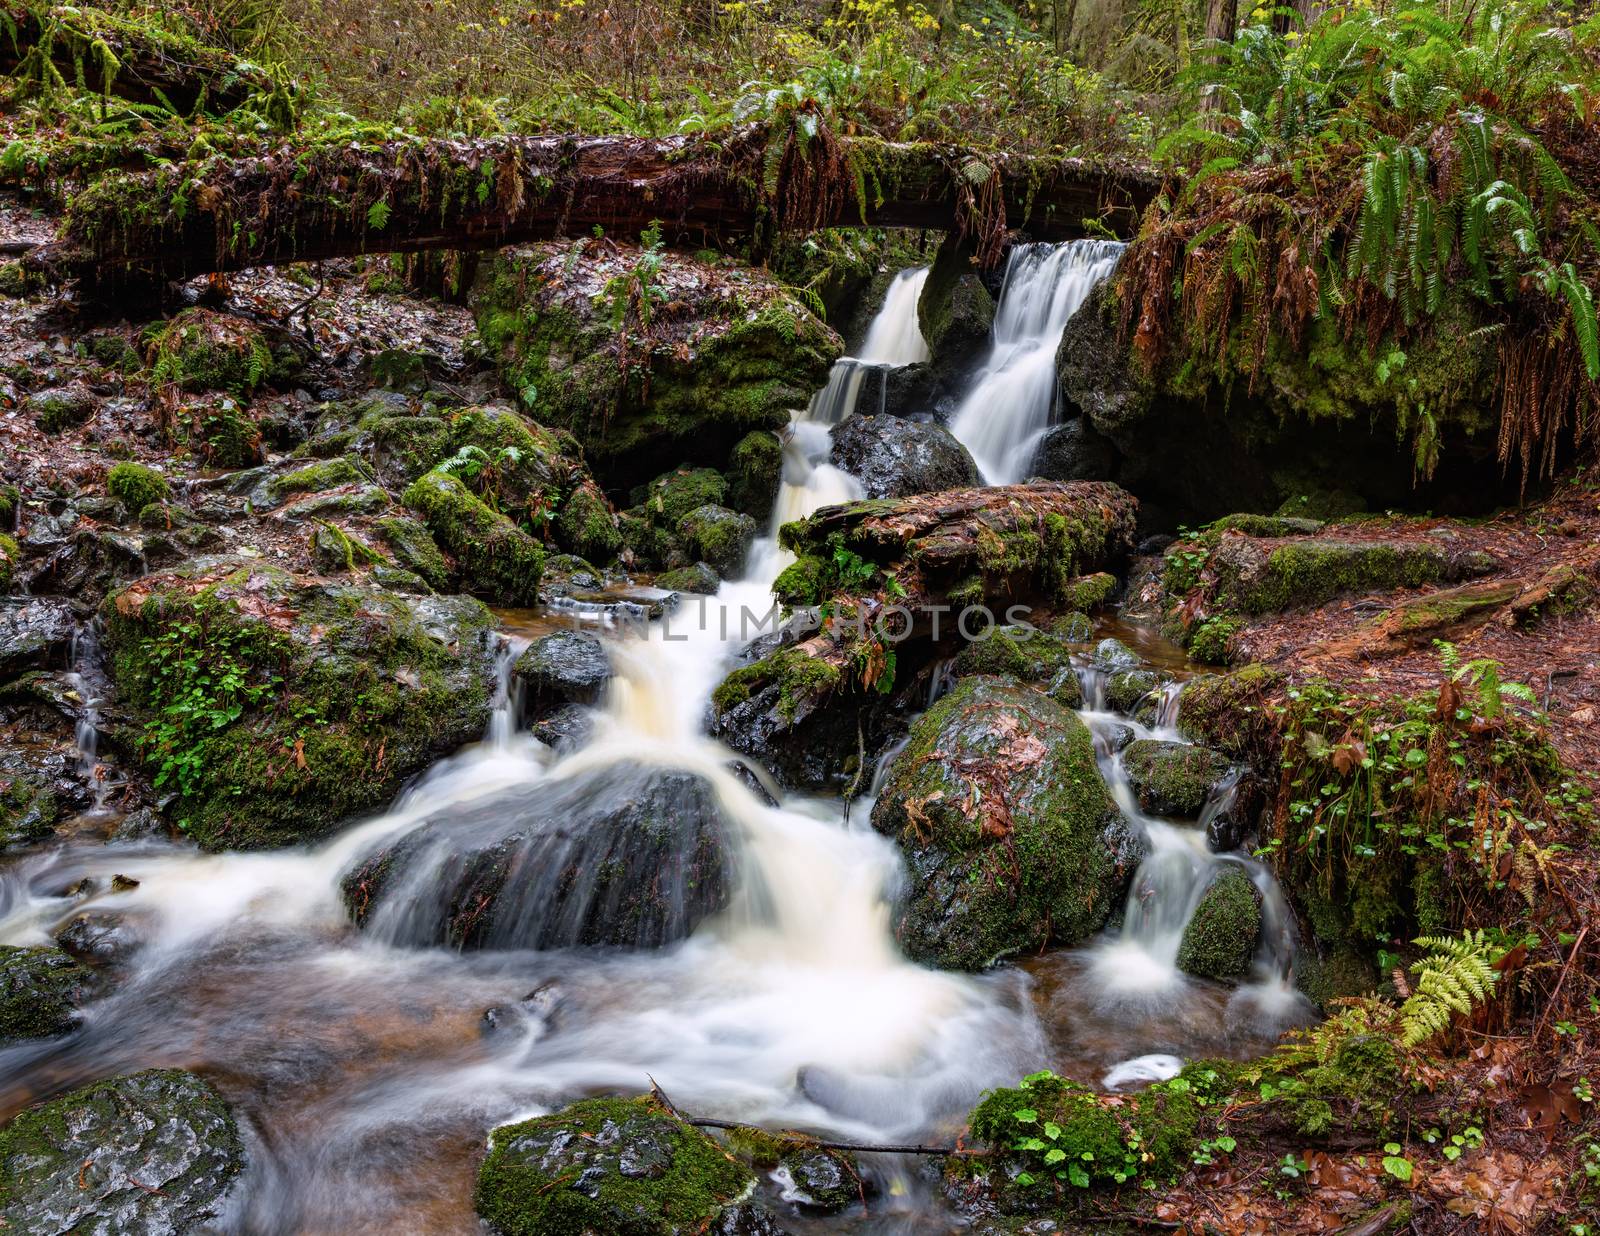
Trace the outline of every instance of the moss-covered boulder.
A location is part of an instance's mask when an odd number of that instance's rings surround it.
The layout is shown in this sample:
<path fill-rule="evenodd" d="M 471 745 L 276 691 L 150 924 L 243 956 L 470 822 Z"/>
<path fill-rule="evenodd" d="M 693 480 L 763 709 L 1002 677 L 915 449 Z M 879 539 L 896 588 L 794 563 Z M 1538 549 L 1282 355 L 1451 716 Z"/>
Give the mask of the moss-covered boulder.
<path fill-rule="evenodd" d="M 1228 771 L 1231 763 L 1225 755 L 1206 747 L 1184 743 L 1142 739 L 1131 744 L 1122 752 L 1123 767 L 1142 810 L 1152 814 L 1193 818 L 1198 816 L 1212 788 Z"/>
<path fill-rule="evenodd" d="M 737 751 L 756 758 L 789 785 L 828 786 L 847 776 L 844 760 L 859 746 L 855 716 L 847 715 L 848 705 L 859 702 L 847 674 L 814 647 L 804 645 L 782 648 L 731 672 L 712 694 L 713 731 Z"/>
<path fill-rule="evenodd" d="M 710 263 L 678 254 L 646 253 L 626 247 L 544 244 L 509 250 L 498 256 L 473 296 L 479 334 L 512 388 L 537 407 L 540 418 L 577 436 L 586 457 L 609 489 L 637 483 L 655 473 L 662 455 L 720 466 L 738 441 L 755 429 L 778 430 L 823 382 L 843 343 L 793 293 L 768 274 L 727 261 Z M 651 310 L 646 324 L 630 306 L 640 289 Z"/>
<path fill-rule="evenodd" d="M 112 465 L 106 475 L 106 489 L 108 494 L 122 502 L 128 512 L 137 516 L 150 504 L 163 501 L 169 496 L 170 490 L 165 477 L 153 468 L 127 461 Z"/>
<path fill-rule="evenodd" d="M 965 646 L 953 661 L 952 671 L 956 676 L 990 675 L 1014 679 L 1038 686 L 1064 707 L 1075 709 L 1082 707 L 1083 695 L 1067 644 L 1050 633 L 1027 627 L 1002 626 L 991 629 L 984 637 Z"/>
<path fill-rule="evenodd" d="M 636 489 L 630 497 L 639 513 L 659 527 L 675 531 L 680 521 L 692 511 L 705 505 L 722 506 L 729 490 L 723 475 L 713 469 L 681 466 L 671 471 L 660 474 L 647 484 Z"/>
<path fill-rule="evenodd" d="M 702 562 L 658 574 L 653 581 L 655 586 L 662 589 L 710 596 L 716 593 L 721 583 L 720 576 L 707 564 Z"/>
<path fill-rule="evenodd" d="M 34 1236 L 68 1232 L 194 1232 L 210 1230 L 224 1218 L 230 1194 L 246 1163 L 237 1123 L 212 1085 L 183 1070 L 152 1070 L 101 1081 L 20 1113 L 0 1134 L 0 1217 L 8 1231 Z"/>
<path fill-rule="evenodd" d="M 1186 681 L 1178 702 L 1177 727 L 1181 736 L 1249 762 L 1260 755 L 1258 746 L 1276 732 L 1278 724 L 1269 711 L 1270 702 L 1285 682 L 1283 672 L 1260 664 L 1241 667 L 1228 674 L 1199 676 Z"/>
<path fill-rule="evenodd" d="M 1184 931 L 1177 957 L 1177 966 L 1185 972 L 1198 977 L 1218 980 L 1239 978 L 1249 973 L 1261 928 L 1261 895 L 1244 870 L 1231 864 L 1221 869 L 1202 894 Z"/>
<path fill-rule="evenodd" d="M 50 1037 L 70 1032 L 77 1024 L 77 1010 L 90 993 L 92 974 L 61 949 L 0 946 L 0 1048 L 22 1040 Z"/>
<path fill-rule="evenodd" d="M 51 388 L 33 393 L 24 401 L 24 411 L 38 429 L 47 434 L 58 434 L 86 423 L 99 410 L 100 400 L 82 383 L 74 383 L 63 386 Z"/>
<path fill-rule="evenodd" d="M 1159 671 L 1148 668 L 1121 668 L 1103 676 L 1102 701 L 1106 708 L 1125 715 L 1134 715 L 1148 696 L 1162 686 L 1168 679 Z"/>
<path fill-rule="evenodd" d="M 757 534 L 757 524 L 751 517 L 720 506 L 707 504 L 691 510 L 678 523 L 677 532 L 685 548 L 694 558 L 707 564 L 724 577 L 736 577 Z"/>
<path fill-rule="evenodd" d="M 260 328 L 241 317 L 198 307 L 184 310 L 170 320 L 152 327 L 145 338 L 153 378 L 157 383 L 173 385 L 192 392 L 219 391 L 245 397 L 273 376 L 275 358 Z"/>
<path fill-rule="evenodd" d="M 320 836 L 349 816 L 384 805 L 401 781 L 458 746 L 482 736 L 495 683 L 489 611 L 467 597 L 417 597 L 298 576 L 256 560 L 204 559 L 178 571 L 145 577 L 108 598 L 102 609 L 112 676 L 132 715 L 126 741 L 138 747 L 160 789 L 177 796 L 168 814 L 203 845 L 217 849 L 288 845 Z"/>
<path fill-rule="evenodd" d="M 1496 561 L 1484 552 L 1446 541 L 1419 537 L 1370 539 L 1341 535 L 1287 538 L 1223 537 L 1210 552 L 1208 571 L 1216 577 L 1212 592 L 1217 608 L 1238 613 L 1260 614 L 1322 604 L 1346 593 L 1390 590 L 1468 579 L 1493 571 Z"/>
<path fill-rule="evenodd" d="M 726 470 L 728 488 L 726 502 L 730 507 L 763 523 L 771 515 L 781 482 L 783 459 L 782 447 L 776 434 L 767 430 L 756 430 L 748 434 L 737 443 L 730 454 Z"/>
<path fill-rule="evenodd" d="M 753 1174 L 704 1134 L 649 1099 L 587 1099 L 552 1114 L 493 1130 L 487 1155 L 479 1171 L 475 1203 L 481 1217 L 502 1236 L 587 1236 L 599 1232 L 616 1236 L 695 1236 L 710 1232 L 735 1236 L 756 1236 L 777 1231 L 758 1204 L 749 1200 L 755 1184 Z"/>
<path fill-rule="evenodd" d="M 533 536 L 491 508 L 454 475 L 437 468 L 418 479 L 404 493 L 405 504 L 419 513 L 436 541 L 452 554 L 459 568 L 462 585 L 473 595 L 503 604 L 530 605 L 538 603 L 540 578 L 545 560 L 544 546 Z"/>
<path fill-rule="evenodd" d="M 7 533 L 0 532 L 0 593 L 9 593 L 12 589 L 17 569 L 21 562 L 21 552 L 17 540 Z"/>
<path fill-rule="evenodd" d="M 459 806 L 443 817 L 429 819 L 355 864 L 341 882 L 350 916 L 368 932 L 399 946 L 483 949 L 594 946 L 653 948 L 679 940 L 728 903 L 735 875 L 730 825 L 709 782 L 690 773 L 616 765 L 552 781 L 537 796 L 513 792 Z"/>
<path fill-rule="evenodd" d="M 50 836 L 54 826 L 64 813 L 53 783 L 22 752 L 0 755 L 0 849 L 35 843 Z"/>
<path fill-rule="evenodd" d="M 894 761 L 872 815 L 873 828 L 895 839 L 907 859 L 910 887 L 896 911 L 896 930 L 904 948 L 913 959 L 952 968 L 979 970 L 1012 953 L 1050 943 L 1075 944 L 1104 925 L 1141 856 L 1142 847 L 1117 808 L 1099 772 L 1091 733 L 1079 718 L 1038 691 L 986 676 L 965 679 L 914 724 L 907 745 Z"/>
<path fill-rule="evenodd" d="M 859 480 L 867 499 L 892 498 L 955 489 L 977 484 L 979 479 L 976 465 L 967 449 L 946 429 L 939 425 L 914 422 L 895 416 L 854 415 L 832 428 L 830 462 Z"/>
<path fill-rule="evenodd" d="M 439 416 L 385 415 L 381 413 L 363 421 L 370 441 L 370 452 L 375 472 L 379 480 L 393 490 L 400 491 L 447 457 L 453 451 L 451 426 Z"/>
<path fill-rule="evenodd" d="M 390 516 L 377 521 L 376 527 L 397 563 L 405 569 L 414 573 L 436 591 L 449 591 L 453 576 L 452 568 L 422 522 L 408 516 Z"/>
<path fill-rule="evenodd" d="M 564 499 L 555 519 L 554 532 L 558 544 L 568 552 L 597 563 L 609 563 L 616 558 L 623 545 L 615 514 L 600 489 L 592 480 L 584 479 Z"/>

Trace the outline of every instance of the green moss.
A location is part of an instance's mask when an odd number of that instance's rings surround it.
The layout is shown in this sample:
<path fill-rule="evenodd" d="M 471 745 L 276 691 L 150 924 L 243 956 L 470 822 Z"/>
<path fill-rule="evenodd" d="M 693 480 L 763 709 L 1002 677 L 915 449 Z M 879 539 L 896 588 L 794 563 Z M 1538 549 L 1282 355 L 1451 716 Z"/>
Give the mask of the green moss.
<path fill-rule="evenodd" d="M 791 725 L 803 711 L 809 711 L 822 698 L 838 688 L 842 681 L 841 670 L 795 646 L 780 650 L 750 665 L 742 667 L 729 674 L 712 694 L 713 709 L 720 716 L 771 687 L 777 687 L 775 708 L 779 715 Z"/>
<path fill-rule="evenodd" d="M 0 529 L 10 529 L 15 526 L 21 503 L 21 495 L 19 487 L 15 483 L 0 484 Z"/>
<path fill-rule="evenodd" d="M 1251 513 L 1236 513 L 1219 518 L 1208 527 L 1202 539 L 1213 545 L 1221 533 L 1231 531 L 1254 537 L 1267 538 L 1282 538 L 1317 534 L 1324 526 L 1320 521 L 1279 515 L 1266 515 Z"/>
<path fill-rule="evenodd" d="M 1217 876 L 1203 894 L 1184 932 L 1177 958 L 1177 966 L 1186 973 L 1209 979 L 1232 979 L 1248 974 L 1253 959 L 1261 925 L 1258 895 L 1249 877 L 1240 869 L 1229 866 Z"/>
<path fill-rule="evenodd" d="M 272 375 L 275 359 L 260 330 L 244 319 L 201 308 L 190 308 L 152 330 L 147 337 L 153 377 L 157 383 L 175 385 L 189 391 L 223 391 L 242 397 L 249 395 Z"/>
<path fill-rule="evenodd" d="M 677 526 L 678 534 L 691 556 L 703 561 L 724 576 L 733 577 L 742 565 L 756 534 L 756 524 L 750 517 L 719 506 L 707 505 L 693 509 L 680 520 Z"/>
<path fill-rule="evenodd" d="M 15 571 L 21 560 L 20 548 L 16 540 L 8 534 L 0 532 L 0 593 L 9 592 L 15 579 Z"/>
<path fill-rule="evenodd" d="M 682 467 L 658 476 L 634 496 L 637 504 L 652 521 L 663 528 L 675 531 L 684 517 L 702 506 L 721 506 L 726 498 L 727 485 L 722 475 L 713 469 Z"/>
<path fill-rule="evenodd" d="M 1272 547 L 1262 568 L 1236 572 L 1220 566 L 1216 598 L 1226 608 L 1248 614 L 1276 612 L 1295 606 L 1319 605 L 1347 592 L 1420 587 L 1452 577 L 1458 569 L 1445 550 L 1433 546 L 1393 542 L 1360 542 L 1309 540 Z M 1465 564 L 1469 571 L 1492 567 L 1492 561 Z M 1214 556 L 1212 562 L 1226 562 Z"/>
<path fill-rule="evenodd" d="M 773 585 L 773 593 L 780 602 L 791 607 L 804 607 L 817 605 L 824 599 L 822 589 L 828 578 L 826 564 L 819 558 L 810 555 L 799 557 L 779 574 Z"/>
<path fill-rule="evenodd" d="M 90 973 L 60 949 L 0 946 L 0 1047 L 22 1040 L 52 1037 L 69 1032 L 77 1023 L 76 1007 L 87 997 L 92 977 Z"/>
<path fill-rule="evenodd" d="M 300 468 L 272 479 L 267 488 L 274 502 L 281 502 L 289 496 L 300 493 L 318 493 L 365 481 L 365 475 L 353 460 L 343 455 Z"/>
<path fill-rule="evenodd" d="M 1226 773 L 1231 764 L 1225 756 L 1205 746 L 1141 739 L 1130 744 L 1123 752 L 1122 764 L 1143 810 L 1156 814 L 1193 818 L 1199 815 L 1213 785 Z"/>
<path fill-rule="evenodd" d="M 728 487 L 726 501 L 734 509 L 759 520 L 765 519 L 771 511 L 780 485 L 782 468 L 782 448 L 775 434 L 764 429 L 749 433 L 737 443 L 730 455 L 727 469 Z"/>
<path fill-rule="evenodd" d="M 1061 595 L 1061 602 L 1075 611 L 1091 612 L 1108 604 L 1117 591 L 1118 582 L 1115 576 L 1105 572 L 1075 578 L 1063 588 Z"/>
<path fill-rule="evenodd" d="M 208 464 L 216 468 L 233 469 L 251 466 L 263 460 L 262 435 L 254 420 L 237 404 L 229 398 L 216 403 L 189 408 L 186 413 L 190 424 L 190 441 L 199 456 Z"/>
<path fill-rule="evenodd" d="M 1244 624 L 1240 619 L 1224 615 L 1214 615 L 1197 624 L 1189 632 L 1187 650 L 1191 659 L 1201 664 L 1212 665 L 1228 665 L 1231 660 L 1233 639 Z"/>
<path fill-rule="evenodd" d="M 623 547 L 622 535 L 617 526 L 617 520 L 603 494 L 592 481 L 585 481 L 574 489 L 562 505 L 555 521 L 556 538 L 562 547 L 586 559 L 603 564 L 613 561 Z"/>
<path fill-rule="evenodd" d="M 1281 671 L 1257 664 L 1243 667 L 1226 675 L 1209 675 L 1191 679 L 1185 684 L 1179 700 L 1177 724 L 1180 733 L 1191 741 L 1205 744 L 1236 758 L 1252 759 L 1256 755 L 1264 732 L 1276 733 L 1276 725 L 1266 712 L 1268 697 L 1284 683 Z"/>
<path fill-rule="evenodd" d="M 671 533 L 657 525 L 642 508 L 635 508 L 617 515 L 617 528 L 624 548 L 631 553 L 637 566 L 647 569 L 670 565 L 675 558 L 681 562 L 685 556 L 677 540 Z"/>
<path fill-rule="evenodd" d="M 353 571 L 359 567 L 370 566 L 383 562 L 383 558 L 362 540 L 336 525 L 319 519 L 310 536 L 310 545 L 314 562 L 324 574 Z"/>
<path fill-rule="evenodd" d="M 593 1099 L 574 1104 L 555 1114 L 496 1129 L 479 1173 L 475 1200 L 479 1214 L 504 1236 L 583 1236 L 600 1231 L 625 1236 L 668 1236 L 709 1230 L 714 1222 L 745 1198 L 752 1183 L 748 1170 L 725 1154 L 716 1143 L 646 1099 Z"/>
<path fill-rule="evenodd" d="M 479 500 L 455 476 L 436 470 L 424 475 L 406 489 L 404 503 L 420 513 L 433 536 L 454 556 L 460 568 L 464 586 L 474 594 L 505 604 L 528 605 L 537 603 L 539 582 L 545 558 L 544 549 L 535 539 Z"/>
<path fill-rule="evenodd" d="M 131 512 L 138 513 L 151 503 L 164 501 L 170 495 L 170 488 L 165 478 L 154 469 L 133 462 L 122 462 L 113 466 L 106 475 L 106 490 L 109 495 L 119 500 Z"/>
<path fill-rule="evenodd" d="M 29 397 L 26 405 L 37 427 L 46 434 L 58 434 L 82 424 L 89 419 L 95 409 L 95 402 L 70 388 L 59 391 L 48 391 Z"/>
<path fill-rule="evenodd" d="M 658 574 L 653 581 L 655 587 L 671 591 L 708 595 L 714 594 L 721 582 L 716 572 L 704 563 L 696 563 L 690 566 Z"/>
<path fill-rule="evenodd" d="M 1131 716 L 1147 696 L 1160 687 L 1164 680 L 1163 675 L 1156 670 L 1132 668 L 1119 670 L 1113 673 L 1107 678 L 1104 689 L 1104 700 L 1106 708 Z"/>
<path fill-rule="evenodd" d="M 442 418 L 430 416 L 383 416 L 370 426 L 373 457 L 382 478 L 398 487 L 412 482 L 447 457 L 451 451 L 451 428 Z"/>
<path fill-rule="evenodd" d="M 392 516 L 378 520 L 375 525 L 400 565 L 413 572 L 437 592 L 450 592 L 452 572 L 449 564 L 425 526 L 413 518 L 402 516 Z"/>
<path fill-rule="evenodd" d="M 1029 628 L 995 627 L 983 638 L 968 644 L 956 657 L 952 669 L 957 676 L 987 674 L 1049 686 L 1051 696 L 1066 707 L 1081 707 L 1082 694 L 1071 660 L 1070 648 L 1051 634 Z"/>

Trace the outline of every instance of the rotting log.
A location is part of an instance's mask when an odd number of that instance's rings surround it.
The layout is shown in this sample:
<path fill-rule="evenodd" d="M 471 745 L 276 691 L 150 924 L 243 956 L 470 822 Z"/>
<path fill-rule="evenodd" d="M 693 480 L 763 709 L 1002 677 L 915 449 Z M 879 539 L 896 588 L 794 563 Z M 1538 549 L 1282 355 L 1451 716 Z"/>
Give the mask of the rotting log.
<path fill-rule="evenodd" d="M 953 229 L 976 236 L 980 248 L 996 258 L 1008 229 L 1022 229 L 1036 239 L 1060 239 L 1102 230 L 1130 234 L 1161 182 L 1148 168 L 988 153 L 926 143 L 906 144 L 826 134 L 801 142 L 793 132 L 751 127 L 732 134 L 665 138 L 553 136 L 287 146 L 260 157 L 218 156 L 141 173 L 105 175 L 73 200 L 61 241 L 31 258 L 39 268 L 105 285 L 187 279 L 195 275 L 375 253 L 487 249 L 602 230 L 609 237 L 633 238 L 658 223 L 668 244 L 719 247 L 839 225 Z"/>
<path fill-rule="evenodd" d="M 136 22 L 93 7 L 19 3 L 14 0 L 0 0 L 0 74 L 24 76 L 45 90 L 55 86 L 111 95 L 146 104 L 166 104 L 187 116 L 199 109 L 219 114 L 233 110 L 258 93 L 272 94 L 276 87 L 270 72 L 229 52 L 146 23 Z"/>

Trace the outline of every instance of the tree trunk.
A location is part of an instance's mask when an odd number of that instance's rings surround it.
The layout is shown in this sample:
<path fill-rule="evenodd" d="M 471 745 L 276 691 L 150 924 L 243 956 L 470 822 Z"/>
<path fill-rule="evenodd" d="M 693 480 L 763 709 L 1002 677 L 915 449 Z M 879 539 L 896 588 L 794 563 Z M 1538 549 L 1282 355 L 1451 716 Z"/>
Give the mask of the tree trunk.
<path fill-rule="evenodd" d="M 1224 42 L 1232 44 L 1236 36 L 1239 0 L 1208 0 L 1205 34 L 1206 41 L 1216 43 Z M 1222 101 L 1216 89 L 1208 89 L 1201 101 L 1202 110 L 1208 112 L 1219 110 Z M 1212 56 L 1214 62 L 1217 58 L 1213 51 Z"/>
<path fill-rule="evenodd" d="M 758 128 L 715 139 L 552 136 L 287 147 L 255 159 L 228 156 L 99 179 L 73 201 L 61 241 L 29 259 L 37 267 L 111 287 L 367 253 L 486 249 L 601 230 L 610 236 L 634 237 L 658 222 L 668 243 L 714 247 L 768 241 L 780 233 L 862 225 L 958 230 L 989 260 L 997 259 L 1007 228 L 1021 228 L 1040 240 L 1085 235 L 1088 221 L 1130 235 L 1160 183 L 1147 168 L 972 152 L 952 147 L 817 135 L 803 142 L 791 131 L 770 135 Z"/>

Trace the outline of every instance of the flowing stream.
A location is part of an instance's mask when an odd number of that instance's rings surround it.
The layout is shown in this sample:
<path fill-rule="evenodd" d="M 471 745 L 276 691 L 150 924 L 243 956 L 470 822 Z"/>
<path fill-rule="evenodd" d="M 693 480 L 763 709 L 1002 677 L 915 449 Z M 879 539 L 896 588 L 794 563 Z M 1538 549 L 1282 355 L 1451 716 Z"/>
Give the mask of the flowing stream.
<path fill-rule="evenodd" d="M 117 964 L 118 981 L 70 1037 L 0 1050 L 0 1113 L 94 1078 L 158 1065 L 198 1068 L 218 1083 L 239 1114 L 252 1161 L 228 1227 L 236 1232 L 477 1232 L 471 1199 L 474 1165 L 488 1128 L 597 1092 L 641 1093 L 655 1081 L 683 1111 L 878 1143 L 950 1139 L 981 1092 L 1045 1065 L 1092 1084 L 1130 1085 L 1172 1073 L 1180 1057 L 1256 1051 L 1301 1010 L 1284 979 L 1289 921 L 1270 877 L 1243 855 L 1209 855 L 1197 826 L 1141 816 L 1108 742 L 1103 769 L 1123 806 L 1153 843 L 1121 929 L 1087 945 L 975 976 L 932 971 L 905 960 L 890 932 L 890 908 L 903 872 L 894 846 L 869 828 L 870 801 L 846 815 L 838 799 L 788 794 L 775 805 L 732 770 L 731 752 L 703 732 L 706 701 L 743 646 L 742 613 L 767 611 L 772 580 L 786 559 L 774 540 L 779 524 L 858 493 L 852 478 L 827 464 L 828 426 L 851 410 L 820 396 L 791 426 L 771 533 L 752 551 L 747 576 L 703 601 L 691 597 L 643 635 L 595 623 L 616 669 L 585 747 L 560 755 L 519 729 L 509 667 L 525 636 L 508 624 L 496 710 L 484 741 L 438 763 L 388 810 L 312 847 L 277 852 L 206 854 L 166 842 L 66 844 L 25 855 L 0 872 L 0 944 L 43 944 L 76 914 L 115 915 L 139 945 Z M 419 946 L 401 915 L 353 928 L 341 898 L 340 879 L 370 855 L 438 820 L 465 824 L 507 810 L 627 796 L 656 768 L 694 774 L 728 826 L 737 873 L 731 903 L 676 944 L 644 951 L 576 947 L 456 949 Z M 1186 978 L 1173 964 L 1183 924 L 1213 868 L 1240 863 L 1263 890 L 1270 926 L 1254 980 L 1236 989 Z M 826 1220 L 783 1216 L 792 1232 L 911 1233 L 962 1231 L 914 1160 L 874 1155 L 864 1166 L 884 1187 L 869 1208 Z M 888 365 L 924 356 L 914 314 L 923 271 L 899 277 L 862 353 Z M 1078 289 L 1087 265 L 1031 250 L 1014 260 L 1001 313 L 1011 322 L 1011 294 L 1059 305 L 1083 296 L 1043 286 L 1043 270 Z M 420 894 L 449 861 L 442 854 L 411 868 Z M 1091 707 L 1083 717 L 1099 734 L 1130 721 Z M 1139 735 L 1173 737 L 1170 701 Z M 1083 670 L 1092 705 L 1101 671 Z"/>
<path fill-rule="evenodd" d="M 990 350 L 951 421 L 950 430 L 970 451 L 986 485 L 1010 485 L 1026 479 L 1043 435 L 1050 426 L 1056 403 L 1056 355 L 1068 320 L 1083 305 L 1097 285 L 1112 274 L 1124 247 L 1120 241 L 1080 240 L 1057 245 L 1029 244 L 1012 248 L 993 324 Z"/>

